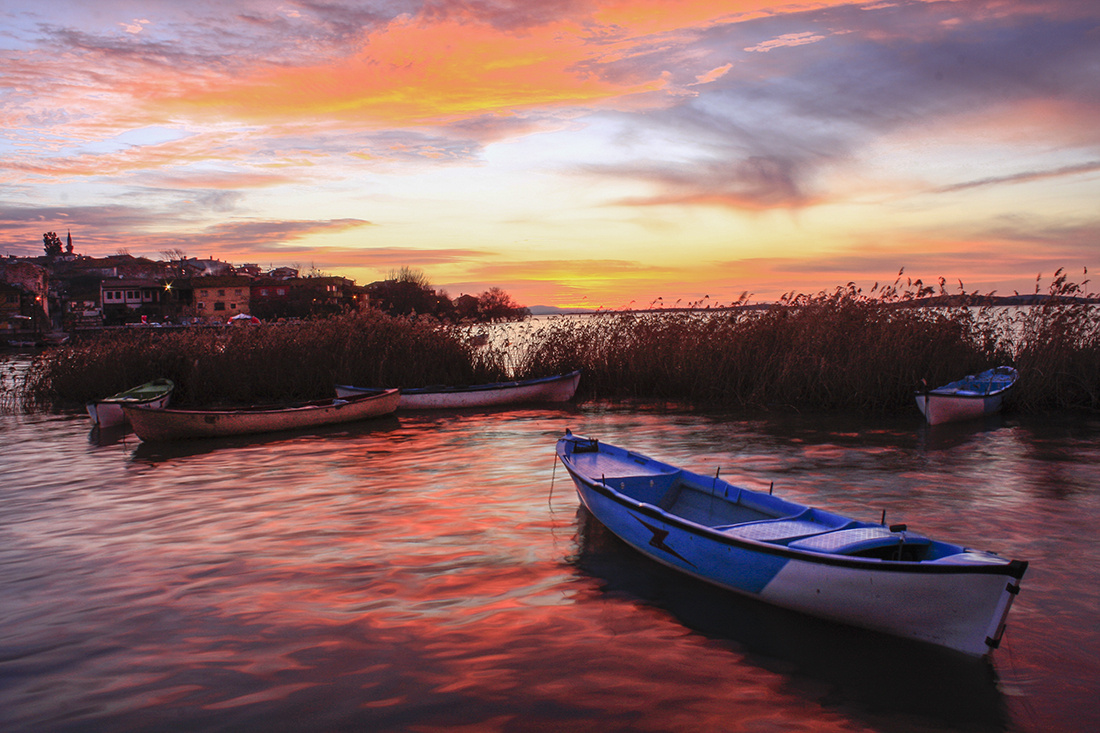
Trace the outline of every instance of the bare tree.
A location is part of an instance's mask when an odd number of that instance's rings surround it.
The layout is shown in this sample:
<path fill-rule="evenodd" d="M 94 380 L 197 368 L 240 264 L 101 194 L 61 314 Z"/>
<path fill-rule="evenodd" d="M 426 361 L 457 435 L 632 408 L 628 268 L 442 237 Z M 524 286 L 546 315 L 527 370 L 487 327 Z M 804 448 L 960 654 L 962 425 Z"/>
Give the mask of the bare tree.
<path fill-rule="evenodd" d="M 421 289 L 427 291 L 431 291 L 432 287 L 428 276 L 420 269 L 407 266 L 403 266 L 400 270 L 395 272 L 391 270 L 389 280 L 401 283 L 405 283 L 416 286 Z"/>

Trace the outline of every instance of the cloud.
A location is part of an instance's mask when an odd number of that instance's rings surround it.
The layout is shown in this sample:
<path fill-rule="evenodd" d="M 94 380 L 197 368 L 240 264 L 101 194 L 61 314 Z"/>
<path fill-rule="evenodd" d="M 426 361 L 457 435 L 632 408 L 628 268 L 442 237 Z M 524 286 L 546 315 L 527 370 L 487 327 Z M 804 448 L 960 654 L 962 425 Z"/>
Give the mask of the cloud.
<path fill-rule="evenodd" d="M 144 19 L 136 19 L 127 23 L 118 23 L 125 31 L 127 33 L 135 35 L 140 33 L 144 30 L 144 26 L 150 24 L 151 21 Z"/>
<path fill-rule="evenodd" d="M 302 252 L 313 252 L 323 255 L 327 262 L 350 268 L 365 268 L 386 272 L 404 267 L 427 268 L 456 265 L 464 266 L 482 259 L 493 254 L 485 250 L 473 248 L 431 248 L 371 246 L 362 248 L 328 247 L 319 250 L 311 247 L 304 248 Z"/>
<path fill-rule="evenodd" d="M 1083 163 L 1070 165 L 1052 169 L 1036 171 L 1025 171 L 1008 175 L 997 176 L 958 183 L 936 189 L 935 193 L 952 193 L 982 187 L 1038 181 L 1046 179 L 1073 176 L 1100 171 L 1100 159 Z"/>
<path fill-rule="evenodd" d="M 757 52 L 765 53 L 778 48 L 791 47 L 804 45 L 817 42 L 823 40 L 826 36 L 809 32 L 802 32 L 800 33 L 788 33 L 771 40 L 759 43 L 751 47 L 746 48 L 743 50 L 750 53 Z"/>
<path fill-rule="evenodd" d="M 150 187 L 192 190 L 200 189 L 209 190 L 251 190 L 300 182 L 301 176 L 279 173 L 248 171 L 214 171 L 188 170 L 179 172 L 156 172 L 145 174 L 139 178 L 141 183 Z"/>
<path fill-rule="evenodd" d="M 522 31 L 550 24 L 584 13 L 591 5 L 585 0 L 541 0 L 537 3 L 526 0 L 427 0 L 421 4 L 418 15 L 425 20 L 434 23 L 448 23 L 456 20 L 486 23 L 501 31 Z"/>
<path fill-rule="evenodd" d="M 706 84 L 715 81 L 725 75 L 732 67 L 732 63 L 728 63 L 724 65 L 711 70 L 703 74 L 696 76 L 696 84 Z"/>
<path fill-rule="evenodd" d="M 682 205 L 696 204 L 725 206 L 738 209 L 753 210 L 807 206 L 815 202 L 803 188 L 802 177 L 798 169 L 802 163 L 791 156 L 755 156 L 738 160 L 704 161 L 676 166 L 618 167 L 614 173 L 635 180 L 643 180 L 655 184 L 660 192 L 652 195 L 622 198 L 608 203 L 626 206 Z"/>
<path fill-rule="evenodd" d="M 206 213 L 219 205 L 206 200 L 187 202 L 186 197 L 202 196 L 203 192 L 183 192 L 184 199 L 165 197 L 151 190 L 139 203 L 78 206 L 22 206 L 0 201 L 0 246 L 9 254 L 27 256 L 41 254 L 43 232 L 69 229 L 73 231 L 75 249 L 82 254 L 113 252 L 123 247 L 135 254 L 154 256 L 161 251 L 176 248 L 192 251 L 197 247 L 202 250 L 275 252 L 318 235 L 346 232 L 373 226 L 369 221 L 353 218 L 306 220 L 235 219 L 214 224 L 204 224 Z M 211 192 L 209 196 L 225 196 L 225 192 Z"/>
<path fill-rule="evenodd" d="M 1100 117 L 1100 90 L 1089 70 L 1100 66 L 1100 50 L 1092 23 L 1022 13 L 987 16 L 971 3 L 904 3 L 868 11 L 853 5 L 750 20 L 707 29 L 692 45 L 692 63 L 670 77 L 670 85 L 693 90 L 664 108 L 603 118 L 623 131 L 612 143 L 626 162 L 585 164 L 581 172 L 650 184 L 651 192 L 613 201 L 617 204 L 642 205 L 700 203 L 750 211 L 772 208 L 798 208 L 830 201 L 832 193 L 822 186 L 830 173 L 856 161 L 859 154 L 885 139 L 937 130 L 963 130 L 984 116 L 988 130 L 997 134 L 993 121 L 1008 122 L 1015 109 L 1045 110 L 1043 135 L 1061 136 L 1083 146 L 1100 146 L 1100 126 L 1082 128 L 1079 120 Z M 594 73 L 633 78 L 652 77 L 670 54 L 656 51 L 613 62 Z M 744 53 L 726 68 L 710 65 L 729 58 L 731 49 L 777 48 L 774 39 L 783 39 L 784 54 Z M 1015 180 L 1016 176 L 994 176 L 957 184 L 963 189 Z M 700 86 L 691 67 L 726 71 Z M 1059 174 L 1090 170 L 1091 163 L 1068 167 Z M 670 140 L 693 140 L 691 148 L 664 144 Z M 1054 115 L 1059 106 L 1077 114 Z"/>
<path fill-rule="evenodd" d="M 1095 6 L 1067 0 L 856 3 L 834 0 L 782 7 L 763 0 L 601 0 L 325 0 L 196 2 L 146 0 L 140 17 L 74 1 L 62 14 L 28 2 L 5 14 L 0 61 L 0 244 L 41 251 L 41 232 L 76 224 L 78 247 L 151 251 L 179 246 L 302 257 L 311 249 L 362 267 L 438 264 L 455 283 L 486 277 L 571 292 L 585 282 L 609 294 L 616 284 L 665 295 L 709 274 L 659 268 L 614 241 L 643 230 L 652 237 L 677 235 L 687 256 L 714 251 L 716 221 L 780 251 L 784 237 L 813 236 L 823 262 L 854 268 L 862 246 L 871 268 L 896 269 L 895 254 L 908 252 L 934 270 L 936 260 L 976 267 L 1000 244 L 1028 268 L 1025 241 L 1033 237 L 1068 257 L 1086 251 L 1100 150 L 1100 59 Z M 584 281 L 582 268 L 523 268 L 522 226 L 559 234 L 573 246 L 599 247 L 605 279 Z M 1058 227 L 1036 219 L 1000 217 L 1001 207 L 1023 214 L 1039 207 L 1028 194 L 1057 180 L 1057 205 L 1081 218 Z M 447 228 L 424 214 L 425 200 L 445 202 L 456 221 Z M 799 232 L 794 220 L 828 222 L 822 230 Z M 866 242 L 898 238 L 898 247 L 873 251 Z M 859 219 L 892 218 L 888 233 Z M 796 277 L 777 255 L 776 277 Z"/>
<path fill-rule="evenodd" d="M 311 65 L 258 67 L 246 75 L 201 80 L 159 93 L 150 89 L 150 103 L 178 114 L 230 114 L 241 119 L 271 122 L 321 116 L 355 123 L 361 127 L 436 123 L 482 116 L 494 112 L 595 102 L 622 94 L 655 89 L 660 81 L 651 80 L 625 88 L 613 81 L 585 73 L 575 66 L 591 54 L 583 40 L 559 27 L 539 27 L 518 35 L 504 34 L 490 24 L 472 21 L 430 20 L 419 18 L 400 18 L 366 36 L 360 51 L 355 55 Z"/>
<path fill-rule="evenodd" d="M 211 238 L 228 245 L 264 246 L 264 243 L 286 243 L 320 232 L 342 231 L 369 226 L 369 220 L 347 219 L 304 221 L 275 221 L 269 220 L 235 221 L 209 226 L 200 233 L 200 237 Z"/>

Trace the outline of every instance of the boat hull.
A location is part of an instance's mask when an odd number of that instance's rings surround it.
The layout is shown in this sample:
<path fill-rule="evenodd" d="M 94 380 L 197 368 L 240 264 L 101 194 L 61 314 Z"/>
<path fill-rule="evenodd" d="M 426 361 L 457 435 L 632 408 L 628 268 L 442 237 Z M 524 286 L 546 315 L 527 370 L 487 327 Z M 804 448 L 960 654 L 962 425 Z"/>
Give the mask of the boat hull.
<path fill-rule="evenodd" d="M 574 481 L 581 502 L 606 528 L 639 552 L 667 566 L 714 585 L 771 604 L 840 623 L 941 646 L 973 656 L 986 656 L 997 646 L 1027 563 L 1008 561 L 988 553 L 969 551 L 926 562 L 893 561 L 793 549 L 791 545 L 752 540 L 746 537 L 748 524 L 721 529 L 692 521 L 648 501 L 640 501 L 614 489 L 617 484 L 627 485 L 632 479 L 585 476 L 569 458 L 568 436 L 559 441 L 558 454 Z M 655 473 L 646 475 L 639 460 L 650 460 L 630 453 L 635 462 L 633 480 L 649 478 L 651 485 L 663 482 L 677 469 L 657 462 Z M 682 472 L 678 473 L 702 485 L 709 482 L 721 495 L 743 490 L 719 480 Z M 601 468 L 610 475 L 617 472 L 609 461 Z M 856 529 L 872 535 L 876 529 L 863 527 Z"/>
<path fill-rule="evenodd" d="M 187 410 L 169 409 L 155 410 L 142 407 L 125 406 L 124 410 L 136 434 L 144 441 L 152 442 L 196 438 L 225 437 L 235 435 L 265 433 L 314 427 L 351 422 L 394 413 L 399 400 L 399 391 L 395 389 L 344 399 L 318 401 L 290 407 L 230 410 Z"/>
<path fill-rule="evenodd" d="M 163 409 L 169 404 L 175 385 L 169 380 L 163 379 L 150 382 L 102 400 L 86 403 L 86 411 L 93 422 L 102 429 L 119 426 L 129 423 L 123 410 L 123 405 L 139 405 L 153 409 Z"/>
<path fill-rule="evenodd" d="M 970 420 L 997 413 L 1003 408 L 1004 395 L 984 397 L 925 393 L 916 396 L 917 404 L 929 425 L 933 425 Z"/>
<path fill-rule="evenodd" d="M 579 370 L 568 374 L 522 381 L 449 388 L 421 388 L 402 390 L 399 410 L 481 408 L 536 403 L 557 403 L 570 401 L 575 395 L 581 374 Z M 339 384 L 336 388 L 338 396 L 350 396 L 365 389 Z"/>
<path fill-rule="evenodd" d="M 999 412 L 1016 383 L 1017 372 L 1009 367 L 998 367 L 931 390 L 919 392 L 915 396 L 917 405 L 927 422 L 931 425 L 970 420 Z"/>

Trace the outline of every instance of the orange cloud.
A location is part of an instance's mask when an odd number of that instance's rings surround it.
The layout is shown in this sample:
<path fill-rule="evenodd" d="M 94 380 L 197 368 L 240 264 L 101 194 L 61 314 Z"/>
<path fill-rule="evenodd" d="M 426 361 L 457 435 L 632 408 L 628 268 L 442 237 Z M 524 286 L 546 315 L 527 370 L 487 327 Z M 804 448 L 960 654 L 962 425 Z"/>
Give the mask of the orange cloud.
<path fill-rule="evenodd" d="M 594 13 L 594 18 L 601 23 L 621 27 L 633 34 L 648 34 L 661 33 L 689 26 L 706 26 L 735 17 L 742 19 L 747 15 L 759 15 L 772 14 L 775 3 L 764 0 L 731 0 L 727 2 L 716 2 L 712 0 L 688 0 L 671 4 L 664 0 L 622 0 L 615 2 L 601 2 Z"/>
<path fill-rule="evenodd" d="M 581 14 L 519 29 L 503 29 L 486 20 L 452 11 L 444 18 L 402 16 L 365 36 L 359 54 L 310 66 L 266 68 L 228 80 L 194 82 L 202 85 L 169 92 L 170 87 L 148 88 L 148 96 L 165 104 L 170 93 L 175 104 L 195 112 L 206 110 L 231 117 L 264 122 L 305 118 L 353 120 L 360 126 L 449 122 L 470 117 L 538 107 L 593 104 L 663 89 L 666 83 L 662 78 L 611 80 L 591 71 L 595 66 L 632 55 L 637 44 L 650 44 L 651 36 L 709 27 L 726 21 L 777 12 L 764 0 L 721 2 L 698 0 L 670 4 L 663 0 L 625 0 L 597 5 Z"/>
<path fill-rule="evenodd" d="M 262 70 L 237 83 L 183 93 L 182 104 L 194 109 L 215 108 L 245 119 L 265 120 L 310 117 L 353 119 L 360 124 L 379 124 L 437 122 L 531 107 L 564 104 L 583 104 L 628 94 L 657 90 L 663 84 L 659 79 L 623 86 L 577 69 L 579 62 L 591 60 L 593 52 L 575 28 L 563 23 L 544 26 L 525 33 L 504 33 L 484 23 L 449 20 L 432 24 L 414 19 L 401 19 L 367 37 L 361 52 L 354 57 L 303 68 Z"/>

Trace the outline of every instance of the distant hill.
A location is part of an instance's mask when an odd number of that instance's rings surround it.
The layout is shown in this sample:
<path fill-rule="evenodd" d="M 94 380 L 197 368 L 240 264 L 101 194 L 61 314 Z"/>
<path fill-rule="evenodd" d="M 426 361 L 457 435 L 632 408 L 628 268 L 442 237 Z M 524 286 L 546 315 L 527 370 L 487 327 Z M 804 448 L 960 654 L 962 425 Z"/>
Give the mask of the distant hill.
<path fill-rule="evenodd" d="M 992 306 L 1030 306 L 1043 305 L 1051 301 L 1055 296 L 1039 294 L 1005 296 L 960 294 L 935 296 L 887 303 L 892 307 L 969 307 Z M 744 305 L 703 309 L 688 308 L 635 309 L 607 310 L 603 313 L 622 312 L 646 312 L 650 310 L 666 312 L 684 312 L 708 310 L 722 311 L 729 310 L 754 310 L 767 309 L 777 304 L 771 303 L 756 303 Z M 578 314 L 595 313 L 593 309 L 571 309 L 552 306 L 539 305 L 528 308 L 532 316 Z M 1056 296 L 1057 301 L 1066 304 L 1100 304 L 1099 298 Z"/>
<path fill-rule="evenodd" d="M 576 309 L 562 308 L 553 306 L 541 305 L 527 307 L 532 316 L 551 315 L 578 314 L 589 313 L 593 312 L 592 309 Z"/>

